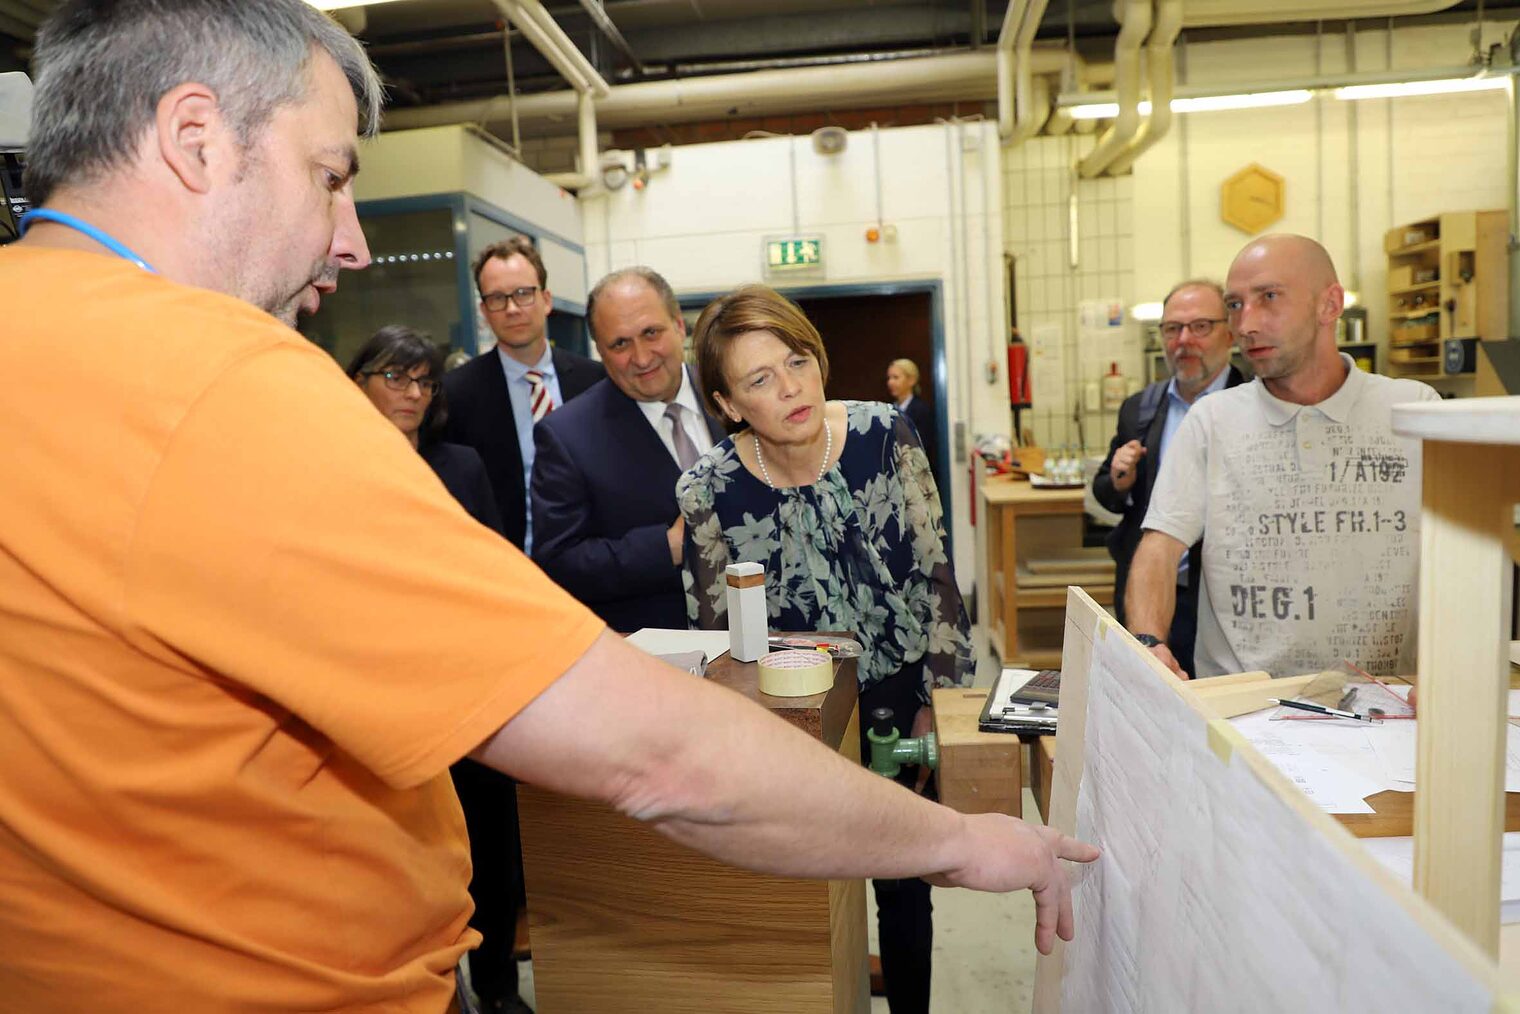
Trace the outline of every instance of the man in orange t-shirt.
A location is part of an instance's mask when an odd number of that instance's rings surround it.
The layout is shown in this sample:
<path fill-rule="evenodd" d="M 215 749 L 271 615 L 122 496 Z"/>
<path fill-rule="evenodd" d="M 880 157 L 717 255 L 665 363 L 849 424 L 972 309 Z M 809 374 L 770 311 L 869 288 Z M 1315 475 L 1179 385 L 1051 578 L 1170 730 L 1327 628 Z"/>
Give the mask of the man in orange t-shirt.
<path fill-rule="evenodd" d="M 608 803 L 679 841 L 735 864 L 796 877 L 929 876 L 940 884 L 1036 892 L 1039 946 L 1071 933 L 1068 889 L 1056 858 L 1093 859 L 1092 848 L 1002 815 L 959 816 L 850 764 L 756 706 L 626 646 L 504 541 L 474 523 L 334 363 L 287 327 L 369 257 L 352 202 L 357 137 L 377 124 L 379 85 L 359 46 L 300 0 L 67 0 L 41 32 L 27 191 L 41 210 L 21 243 L 0 250 L 7 391 L 0 408 L 0 792 L 0 1006 L 21 1011 L 446 1010 L 455 999 L 455 964 L 469 946 L 468 856 L 447 766 L 467 754 L 523 780 Z"/>

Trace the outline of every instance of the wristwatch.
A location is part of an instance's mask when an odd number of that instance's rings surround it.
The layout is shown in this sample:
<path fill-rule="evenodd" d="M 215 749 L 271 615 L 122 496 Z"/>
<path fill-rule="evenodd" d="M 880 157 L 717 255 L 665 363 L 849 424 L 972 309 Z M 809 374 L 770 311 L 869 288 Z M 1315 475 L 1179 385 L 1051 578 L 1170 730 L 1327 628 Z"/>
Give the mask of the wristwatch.
<path fill-rule="evenodd" d="M 1135 639 L 1142 645 L 1148 648 L 1166 645 L 1163 639 L 1151 634 L 1145 633 L 1134 634 Z"/>

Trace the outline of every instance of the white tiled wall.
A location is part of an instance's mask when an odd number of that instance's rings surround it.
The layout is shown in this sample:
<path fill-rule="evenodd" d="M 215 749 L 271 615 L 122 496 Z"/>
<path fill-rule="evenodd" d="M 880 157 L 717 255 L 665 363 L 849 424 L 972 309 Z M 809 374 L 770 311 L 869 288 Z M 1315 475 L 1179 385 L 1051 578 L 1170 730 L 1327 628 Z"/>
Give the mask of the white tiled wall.
<path fill-rule="evenodd" d="M 1081 180 L 1073 170 L 1076 163 L 1096 142 L 1096 135 L 1071 135 L 1036 138 L 1004 153 L 1006 213 L 1008 248 L 1015 260 L 1015 295 L 1021 333 L 1031 349 L 1033 408 L 1021 421 L 1042 447 L 1083 446 L 1093 451 L 1106 445 L 1114 414 L 1084 405 L 1084 387 L 1097 383 L 1115 362 L 1124 377 L 1138 383 L 1142 370 L 1138 329 L 1127 313 L 1135 301 L 1132 177 Z M 1124 321 L 1118 328 L 1084 328 L 1083 303 L 1099 301 L 1120 306 Z M 1071 198 L 1075 194 L 1075 250 L 1072 243 L 1073 220 Z"/>

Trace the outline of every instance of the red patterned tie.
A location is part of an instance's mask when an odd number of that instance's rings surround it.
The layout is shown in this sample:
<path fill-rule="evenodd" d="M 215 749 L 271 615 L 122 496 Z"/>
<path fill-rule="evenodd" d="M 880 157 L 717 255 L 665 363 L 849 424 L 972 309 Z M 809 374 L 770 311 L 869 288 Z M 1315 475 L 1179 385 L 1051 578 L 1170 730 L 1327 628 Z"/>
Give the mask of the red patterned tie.
<path fill-rule="evenodd" d="M 532 420 L 536 423 L 556 408 L 553 396 L 546 382 L 545 374 L 537 370 L 530 369 L 525 373 L 530 385 L 530 407 Z"/>

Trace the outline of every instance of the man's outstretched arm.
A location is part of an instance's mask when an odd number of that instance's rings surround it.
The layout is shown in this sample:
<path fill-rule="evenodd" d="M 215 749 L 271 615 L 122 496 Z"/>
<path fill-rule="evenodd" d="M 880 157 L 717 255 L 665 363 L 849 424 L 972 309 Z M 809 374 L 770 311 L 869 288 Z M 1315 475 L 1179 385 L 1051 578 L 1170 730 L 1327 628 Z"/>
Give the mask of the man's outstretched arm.
<path fill-rule="evenodd" d="M 831 878 L 922 876 L 939 885 L 994 891 L 1033 890 L 1037 906 L 1036 946 L 1048 952 L 1055 934 L 1069 940 L 1072 931 L 1069 886 L 1057 859 L 1093 861 L 1098 850 L 1048 829 L 999 814 L 964 815 L 926 800 L 853 763 L 739 695 L 674 669 L 607 632 L 556 682 L 474 753 L 475 758 L 537 786 L 605 802 L 688 846 L 738 866 L 784 876 Z"/>

